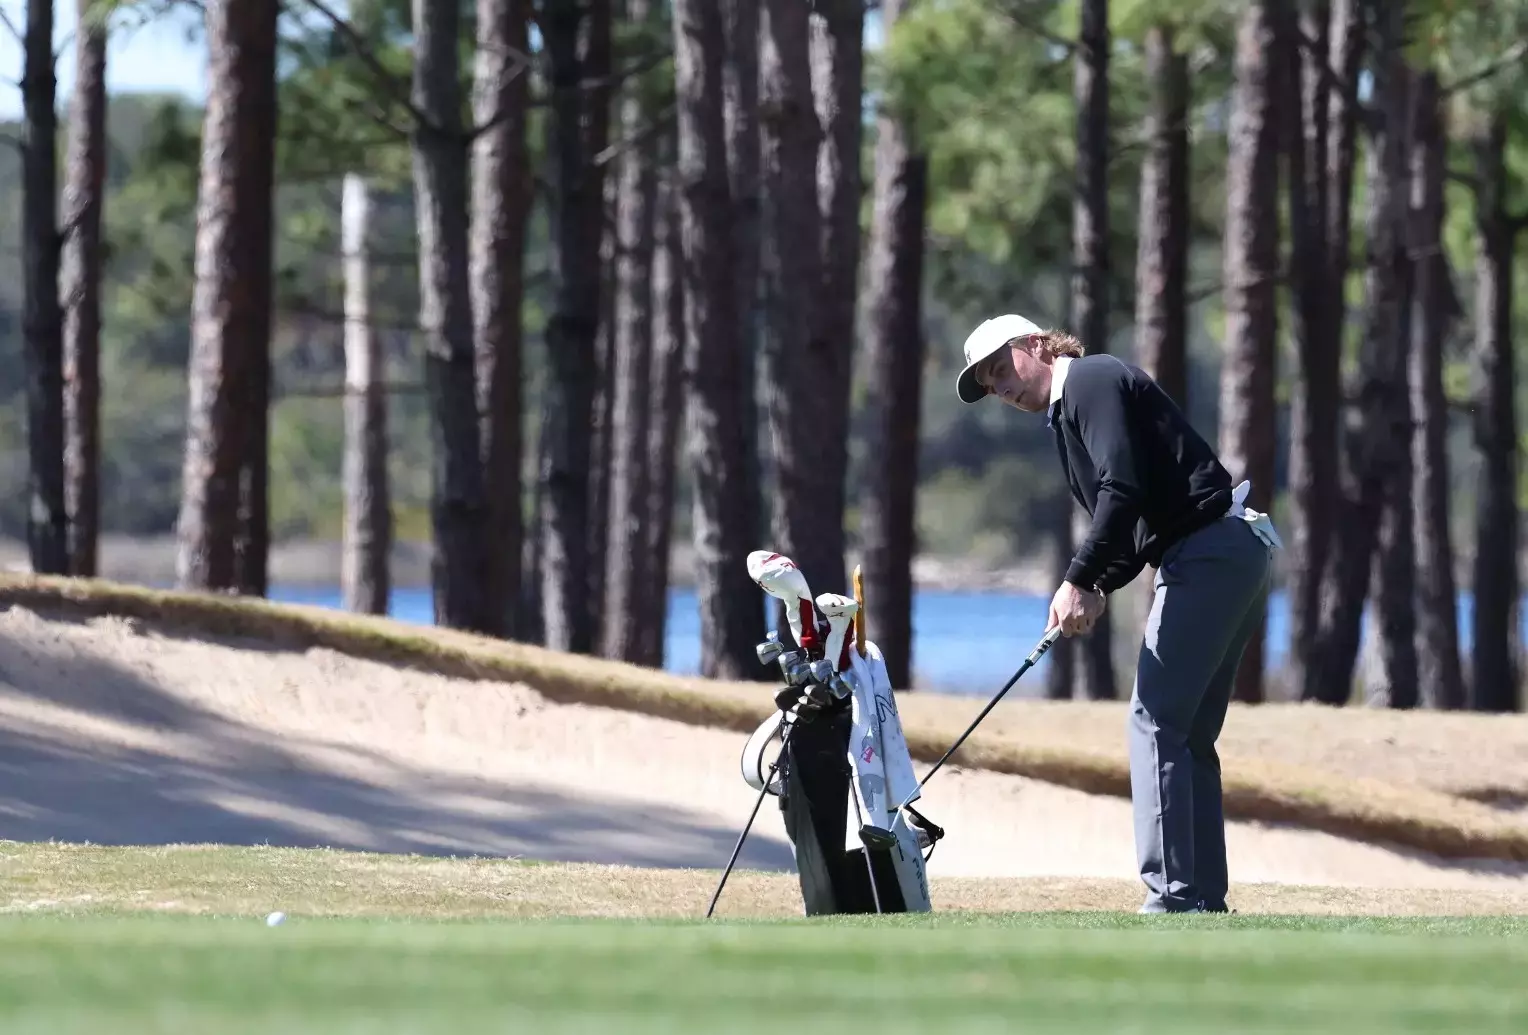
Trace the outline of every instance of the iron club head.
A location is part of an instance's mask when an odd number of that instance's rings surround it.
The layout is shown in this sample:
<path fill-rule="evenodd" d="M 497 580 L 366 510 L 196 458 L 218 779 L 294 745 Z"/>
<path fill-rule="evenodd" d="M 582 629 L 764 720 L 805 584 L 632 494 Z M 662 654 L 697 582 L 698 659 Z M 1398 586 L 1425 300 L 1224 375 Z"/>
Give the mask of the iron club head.
<path fill-rule="evenodd" d="M 829 681 L 828 686 L 834 697 L 841 700 L 847 698 L 852 693 L 852 689 L 842 673 L 835 672 Z"/>
<path fill-rule="evenodd" d="M 812 680 L 827 686 L 836 674 L 834 663 L 825 657 L 811 663 L 810 669 Z"/>
<path fill-rule="evenodd" d="M 770 638 L 756 645 L 756 656 L 761 665 L 767 666 L 776 662 L 785 652 L 785 646 L 779 641 L 777 633 L 771 632 Z"/>
<path fill-rule="evenodd" d="M 791 686 L 801 686 L 811 681 L 811 671 L 803 653 L 798 651 L 792 651 L 780 656 L 779 663 L 787 684 Z"/>

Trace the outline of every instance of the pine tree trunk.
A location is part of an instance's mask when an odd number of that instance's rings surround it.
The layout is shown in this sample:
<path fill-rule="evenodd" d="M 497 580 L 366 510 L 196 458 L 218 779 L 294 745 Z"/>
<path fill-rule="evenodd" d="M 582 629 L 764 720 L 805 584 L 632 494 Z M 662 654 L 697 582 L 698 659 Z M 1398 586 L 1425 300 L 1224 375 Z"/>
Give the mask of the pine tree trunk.
<path fill-rule="evenodd" d="M 64 203 L 64 233 L 62 257 L 64 458 L 69 570 L 75 576 L 94 577 L 98 569 L 100 451 L 99 436 L 102 212 L 107 149 L 105 72 L 107 37 L 104 25 L 92 24 L 97 5 L 91 0 L 79 0 L 75 84 L 69 110 L 68 153 Z"/>
<path fill-rule="evenodd" d="M 231 590 L 248 584 L 252 464 L 263 460 L 265 454 L 253 455 L 264 418 L 270 325 L 277 5 L 271 0 L 218 0 L 208 6 L 209 88 L 203 131 L 192 314 L 187 434 L 178 535 L 177 581 L 184 589 Z"/>
<path fill-rule="evenodd" d="M 644 524 L 646 538 L 643 547 L 645 577 L 641 585 L 643 608 L 640 663 L 656 668 L 664 666 L 675 479 L 679 433 L 685 408 L 682 379 L 685 337 L 685 311 L 682 244 L 676 186 L 667 174 L 658 177 L 654 205 L 655 238 L 652 279 L 652 336 L 647 466 L 648 472 Z M 663 169 L 672 168 L 672 137 L 668 138 Z"/>
<path fill-rule="evenodd" d="M 589 478 L 589 517 L 587 534 L 589 578 L 588 599 L 594 652 L 601 649 L 604 628 L 606 572 L 610 531 L 610 484 L 612 476 L 615 376 L 615 340 L 616 282 L 618 238 L 619 177 L 603 176 L 603 195 L 601 228 L 599 325 L 595 340 L 596 370 Z"/>
<path fill-rule="evenodd" d="M 1301 699 L 1339 703 L 1347 699 L 1347 688 L 1322 685 L 1321 595 L 1328 573 L 1337 512 L 1341 359 L 1344 319 L 1357 102 L 1354 94 L 1363 51 L 1359 0 L 1336 0 L 1331 5 L 1315 3 L 1302 21 L 1306 34 L 1316 40 L 1315 52 L 1300 51 L 1299 105 L 1294 103 L 1295 77 L 1288 79 L 1291 102 L 1285 106 L 1291 118 L 1300 111 L 1303 148 L 1297 157 L 1291 150 L 1290 196 L 1291 218 L 1296 304 L 1296 390 L 1292 398 L 1290 479 L 1292 502 L 1286 569 L 1290 612 L 1289 684 Z M 1343 89 L 1331 89 L 1320 68 L 1327 64 L 1338 73 Z"/>
<path fill-rule="evenodd" d="M 253 348 L 245 397 L 247 439 L 240 478 L 239 527 L 235 550 L 236 578 L 240 594 L 264 597 L 268 591 L 268 565 L 270 549 L 269 494 L 269 456 L 271 385 L 271 335 L 274 284 L 271 272 L 248 283 L 252 324 L 247 328 Z M 261 270 L 272 271 L 274 260 L 274 222 L 276 113 L 277 93 L 275 77 L 263 75 L 258 81 L 259 95 L 253 95 L 243 116 L 254 139 L 265 141 L 265 148 L 243 173 L 250 196 L 259 199 L 262 234 L 251 234 L 251 244 L 262 250 L 249 258 Z"/>
<path fill-rule="evenodd" d="M 60 239 L 57 223 L 55 77 L 52 43 L 54 16 L 52 0 L 29 0 L 26 7 L 22 93 L 26 137 L 23 152 L 22 234 L 24 293 L 23 329 L 28 373 L 29 502 L 27 514 L 31 569 L 42 574 L 66 574 L 69 568 L 64 463 L 63 329 L 58 290 Z"/>
<path fill-rule="evenodd" d="M 743 490 L 750 518 L 750 541 L 759 543 L 765 531 L 762 498 L 763 457 L 760 450 L 759 367 L 763 344 L 764 316 L 760 287 L 762 212 L 760 173 L 759 75 L 760 21 L 760 0 L 725 0 L 728 56 L 724 69 L 728 158 L 734 215 L 735 262 L 740 340 L 745 350 L 741 418 L 744 430 L 747 465 Z"/>
<path fill-rule="evenodd" d="M 649 602 L 642 590 L 656 559 L 648 555 L 646 526 L 648 494 L 653 314 L 654 207 L 656 195 L 656 146 L 649 139 L 627 150 L 619 159 L 618 205 L 616 223 L 617 244 L 614 309 L 613 402 L 610 444 L 609 534 L 606 572 L 602 655 L 620 660 L 640 662 L 643 654 L 642 628 Z M 638 140 L 655 114 L 639 93 L 632 90 L 622 102 L 622 139 Z M 627 0 L 627 19 L 642 26 L 653 21 L 654 9 L 649 0 Z"/>
<path fill-rule="evenodd" d="M 591 21 L 583 54 L 579 51 L 581 12 L 575 3 L 549 5 L 540 26 L 550 65 L 550 161 L 555 195 L 553 220 L 559 278 L 553 314 L 545 333 L 552 373 L 545 402 L 548 412 L 543 494 L 542 599 L 548 648 L 587 654 L 594 648 L 589 547 L 591 509 L 589 474 L 594 458 L 592 438 L 597 372 L 596 340 L 601 305 L 600 251 L 603 209 L 603 174 L 592 158 L 605 146 L 608 88 L 584 89 L 585 81 L 609 79 L 609 1 L 594 0 L 587 13 Z"/>
<path fill-rule="evenodd" d="M 910 141 L 911 130 L 894 112 L 882 110 L 878 115 L 874 167 L 874 197 L 867 268 L 866 418 L 866 453 L 871 459 L 860 519 L 864 558 L 865 625 L 883 655 L 893 688 L 912 686 L 912 561 L 917 551 L 916 512 L 923 357 L 922 308 L 923 252 L 928 160 Z M 883 0 L 881 14 L 885 33 L 890 31 L 903 10 L 903 0 Z"/>
<path fill-rule="evenodd" d="M 1140 364 L 1181 408 L 1187 411 L 1186 313 L 1186 285 L 1189 224 L 1188 187 L 1188 85 L 1187 58 L 1176 49 L 1172 26 L 1164 24 L 1149 28 L 1145 41 L 1147 73 L 1151 86 L 1151 111 L 1149 117 L 1149 147 L 1142 165 L 1139 212 L 1139 239 L 1136 272 L 1136 324 Z"/>
<path fill-rule="evenodd" d="M 436 625 L 491 633 L 494 609 L 483 575 L 487 567 L 487 500 L 479 442 L 468 242 L 468 148 L 463 130 L 458 67 L 459 6 L 444 0 L 412 0 L 415 31 L 414 103 L 433 124 L 415 127 L 412 150 L 416 216 L 419 238 L 420 322 L 425 344 L 426 377 L 434 442 L 432 498 L 434 608 Z"/>
<path fill-rule="evenodd" d="M 1416 542 L 1416 677 L 1425 707 L 1456 710 L 1465 704 L 1458 635 L 1457 600 L 1450 518 L 1450 477 L 1447 445 L 1449 412 L 1443 381 L 1445 336 L 1444 293 L 1448 267 L 1442 251 L 1446 148 L 1447 143 L 1436 75 L 1429 71 L 1418 78 L 1414 95 L 1410 149 L 1411 213 L 1418 234 L 1413 242 L 1414 271 L 1409 378 L 1412 403 L 1417 424 L 1411 440 L 1416 482 L 1413 513 Z"/>
<path fill-rule="evenodd" d="M 823 251 L 807 244 L 824 242 L 823 218 L 819 207 L 817 169 L 822 133 L 812 94 L 808 7 L 793 0 L 767 0 L 762 36 L 760 121 L 763 131 L 761 158 L 770 219 L 765 231 L 765 275 L 767 279 L 769 325 L 763 366 L 766 418 L 772 445 L 772 548 L 793 558 L 815 591 L 843 590 L 842 469 L 836 458 L 843 441 L 830 436 L 825 425 L 837 418 L 825 411 L 836 404 L 842 343 L 826 340 Z"/>
<path fill-rule="evenodd" d="M 1249 478 L 1252 484 L 1247 505 L 1266 512 L 1271 509 L 1277 429 L 1275 399 L 1279 249 L 1278 165 L 1280 134 L 1278 107 L 1280 68 L 1276 0 L 1248 5 L 1237 28 L 1235 75 L 1228 135 L 1227 204 L 1224 253 L 1225 267 L 1226 353 L 1221 375 L 1219 457 L 1235 482 Z M 1247 703 L 1264 700 L 1262 627 L 1248 644 L 1236 680 L 1234 697 Z"/>
<path fill-rule="evenodd" d="M 522 489 L 522 310 L 526 224 L 531 194 L 526 134 L 529 69 L 520 63 L 528 54 L 528 0 L 478 0 L 473 119 L 480 126 L 494 122 L 474 143 L 471 174 L 470 263 L 480 450 L 487 510 L 485 585 L 490 631 L 502 636 L 518 635 L 516 613 L 520 596 L 524 531 Z"/>
<path fill-rule="evenodd" d="M 1107 178 L 1109 158 L 1109 0 L 1080 0 L 1080 31 L 1074 63 L 1074 95 L 1076 110 L 1077 176 L 1073 199 L 1073 268 L 1071 292 L 1072 324 L 1090 353 L 1108 352 L 1109 215 Z M 1080 644 L 1079 675 L 1083 697 L 1094 700 L 1114 699 L 1118 696 L 1113 663 L 1112 615 L 1107 608 Z"/>
<path fill-rule="evenodd" d="M 1395 397 L 1404 398 L 1407 348 L 1402 337 L 1406 257 L 1403 235 L 1406 198 L 1406 85 L 1400 58 L 1404 5 L 1397 1 L 1377 11 L 1377 52 L 1374 58 L 1374 96 L 1384 122 L 1367 153 L 1368 191 L 1366 297 L 1368 304 L 1356 380 L 1349 394 L 1354 401 L 1343 454 L 1343 486 L 1332 557 L 1333 573 L 1322 599 L 1321 699 L 1337 703 L 1349 700 L 1360 639 L 1362 618 L 1389 480 L 1398 476 L 1409 450 L 1410 433 L 1397 435 Z"/>
<path fill-rule="evenodd" d="M 240 473 L 238 528 L 235 550 L 236 579 L 239 592 L 244 595 L 265 596 L 268 591 L 268 560 L 270 547 L 269 504 L 270 323 L 268 317 L 256 340 L 264 345 L 253 361 L 244 403 L 248 410 L 248 437 L 244 466 Z M 270 310 L 270 295 L 261 310 L 268 314 Z"/>
<path fill-rule="evenodd" d="M 1418 430 L 1413 415 L 1409 372 L 1413 333 L 1415 258 L 1415 223 L 1410 204 L 1412 181 L 1410 166 L 1416 77 L 1400 58 L 1390 68 L 1394 102 L 1386 106 L 1387 116 L 1396 117 L 1397 154 L 1387 156 L 1387 175 L 1393 176 L 1393 206 L 1397 223 L 1394 261 L 1396 289 L 1394 390 L 1386 402 L 1391 440 L 1395 445 L 1391 475 L 1386 477 L 1374 575 L 1382 686 L 1370 689 L 1369 700 L 1406 710 L 1418 705 L 1416 540 L 1414 527 L 1415 481 L 1413 445 Z"/>
<path fill-rule="evenodd" d="M 542 532 L 546 522 L 544 487 L 550 462 L 547 453 L 549 440 L 547 433 L 549 411 L 543 406 L 534 446 L 536 475 L 530 484 L 529 526 L 521 545 L 521 582 L 514 623 L 515 637 L 522 642 L 539 645 L 545 644 L 545 616 L 542 604 L 542 549 L 547 537 Z"/>
<path fill-rule="evenodd" d="M 820 214 L 822 258 L 818 330 L 812 336 L 812 351 L 808 361 L 818 381 L 818 402 L 813 421 L 817 443 L 810 536 L 815 547 L 804 555 L 811 577 L 820 580 L 816 591 L 850 592 L 844 561 L 849 425 L 861 237 L 860 217 L 863 188 L 861 168 L 864 0 L 822 0 L 814 4 L 809 47 L 813 101 L 823 131 L 816 161 L 816 193 Z"/>
<path fill-rule="evenodd" d="M 1515 372 L 1512 337 L 1514 232 L 1506 210 L 1506 116 L 1498 111 L 1484 132 L 1471 141 L 1477 178 L 1475 340 L 1476 384 L 1475 439 L 1481 462 L 1476 480 L 1476 551 L 1474 561 L 1473 642 L 1469 703 L 1473 710 L 1495 712 L 1515 711 L 1521 706 L 1514 655 L 1519 611 L 1517 472 L 1518 436 L 1514 402 Z"/>
<path fill-rule="evenodd" d="M 701 675 L 714 678 L 754 678 L 761 673 L 752 649 L 761 636 L 759 593 L 746 570 L 750 516 L 738 482 L 745 468 L 744 437 L 737 415 L 741 409 L 743 354 L 735 338 L 737 318 L 732 207 L 728 179 L 722 84 L 725 38 L 720 9 L 712 0 L 676 0 L 673 17 L 678 123 L 681 233 L 682 237 L 689 428 L 688 464 L 693 478 L 697 584 L 701 621 Z"/>
<path fill-rule="evenodd" d="M 1047 522 L 1052 549 L 1050 560 L 1052 577 L 1051 584 L 1058 587 L 1065 578 L 1075 550 L 1074 525 L 1074 500 L 1064 481 L 1049 502 Z M 1049 700 L 1071 700 L 1076 696 L 1078 665 L 1076 648 L 1077 640 L 1062 636 L 1053 646 L 1047 656 L 1045 695 Z"/>
<path fill-rule="evenodd" d="M 344 277 L 345 445 L 342 477 L 345 497 L 341 577 L 344 608 L 360 613 L 387 614 L 390 595 L 389 559 L 393 540 L 387 462 L 387 408 L 385 354 L 370 315 L 371 277 L 372 200 L 370 184 L 359 174 L 347 174 L 343 180 L 341 222 Z"/>

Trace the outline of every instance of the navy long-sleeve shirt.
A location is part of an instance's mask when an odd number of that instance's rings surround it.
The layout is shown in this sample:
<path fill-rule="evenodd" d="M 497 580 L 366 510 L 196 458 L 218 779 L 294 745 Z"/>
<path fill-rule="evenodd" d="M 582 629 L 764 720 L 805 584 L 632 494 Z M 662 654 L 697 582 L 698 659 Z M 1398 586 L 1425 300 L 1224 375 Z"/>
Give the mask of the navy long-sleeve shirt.
<path fill-rule="evenodd" d="M 1147 563 L 1158 567 L 1163 552 L 1176 541 L 1226 514 L 1232 502 L 1232 479 L 1207 442 L 1193 428 L 1176 403 L 1143 370 L 1106 353 L 1072 359 L 1063 380 L 1061 397 L 1050 408 L 1050 423 L 1074 497 L 1093 519 L 1089 534 L 1077 550 L 1065 577 L 1068 582 L 1109 593 L 1131 582 Z"/>

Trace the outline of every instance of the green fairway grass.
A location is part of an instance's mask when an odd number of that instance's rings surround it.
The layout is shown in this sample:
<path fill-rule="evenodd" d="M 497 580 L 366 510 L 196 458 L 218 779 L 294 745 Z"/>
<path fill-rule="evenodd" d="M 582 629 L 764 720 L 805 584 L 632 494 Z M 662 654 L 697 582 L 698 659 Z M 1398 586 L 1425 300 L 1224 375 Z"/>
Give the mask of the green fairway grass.
<path fill-rule="evenodd" d="M 1080 1032 L 1468 1032 L 1528 1032 L 1528 925 L 1520 918 L 1141 917 L 1104 912 L 735 922 L 656 921 L 409 921 L 295 918 L 273 929 L 257 919 L 174 916 L 13 916 L 0 919 L 0 1030 L 10 1035 L 153 1032 L 337 1035 L 354 1032 Z"/>

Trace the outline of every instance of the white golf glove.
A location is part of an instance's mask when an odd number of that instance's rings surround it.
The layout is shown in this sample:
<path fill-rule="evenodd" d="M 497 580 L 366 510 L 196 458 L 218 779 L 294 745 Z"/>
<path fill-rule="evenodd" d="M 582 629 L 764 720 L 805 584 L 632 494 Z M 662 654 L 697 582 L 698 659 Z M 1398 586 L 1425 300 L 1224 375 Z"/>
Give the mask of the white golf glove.
<path fill-rule="evenodd" d="M 1233 500 L 1229 515 L 1248 522 L 1259 539 L 1271 549 L 1281 549 L 1283 544 L 1268 515 L 1245 506 L 1245 501 L 1250 491 L 1251 483 L 1244 479 L 1233 491 Z"/>

